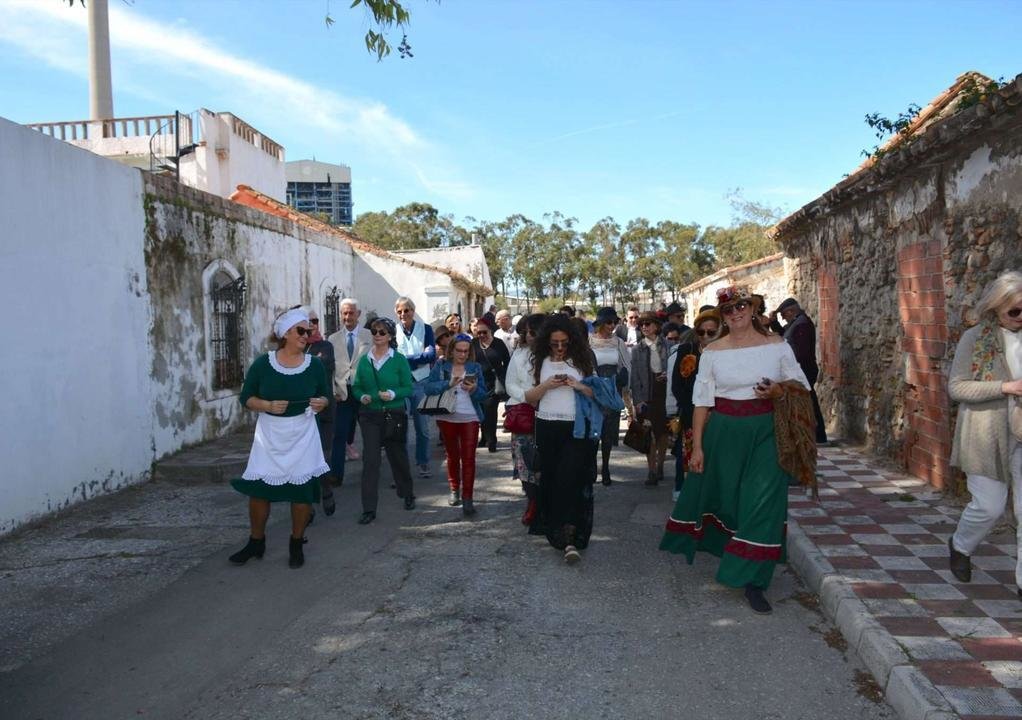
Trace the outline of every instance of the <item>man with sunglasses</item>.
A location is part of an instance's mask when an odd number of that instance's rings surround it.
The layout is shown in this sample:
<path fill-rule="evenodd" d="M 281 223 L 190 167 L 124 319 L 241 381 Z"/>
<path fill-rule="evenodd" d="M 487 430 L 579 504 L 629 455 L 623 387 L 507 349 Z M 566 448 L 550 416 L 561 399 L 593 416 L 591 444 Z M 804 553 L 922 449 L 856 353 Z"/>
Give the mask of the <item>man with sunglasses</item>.
<path fill-rule="evenodd" d="M 615 333 L 618 337 L 625 341 L 627 347 L 631 348 L 641 340 L 642 336 L 639 326 L 639 308 L 633 304 L 626 309 L 626 324 L 617 326 Z"/>
<path fill-rule="evenodd" d="M 397 319 L 397 348 L 407 359 L 412 372 L 413 381 L 413 394 L 411 398 L 409 411 L 415 428 L 415 457 L 419 475 L 422 479 L 430 476 L 429 454 L 430 450 L 428 417 L 421 415 L 417 409 L 420 402 L 425 395 L 424 386 L 436 357 L 435 336 L 431 325 L 415 318 L 415 304 L 409 297 L 399 297 L 395 303 L 395 312 Z"/>
<path fill-rule="evenodd" d="M 818 444 L 824 444 L 828 442 L 824 420 L 815 389 L 815 385 L 819 375 L 819 369 L 816 357 L 816 338 L 815 325 L 801 307 L 796 299 L 789 297 L 780 303 L 778 307 L 770 316 L 770 329 L 781 334 L 791 347 L 798 362 L 810 384 L 810 393 L 816 421 L 816 440 Z M 779 315 L 786 323 L 782 328 L 776 319 Z"/>

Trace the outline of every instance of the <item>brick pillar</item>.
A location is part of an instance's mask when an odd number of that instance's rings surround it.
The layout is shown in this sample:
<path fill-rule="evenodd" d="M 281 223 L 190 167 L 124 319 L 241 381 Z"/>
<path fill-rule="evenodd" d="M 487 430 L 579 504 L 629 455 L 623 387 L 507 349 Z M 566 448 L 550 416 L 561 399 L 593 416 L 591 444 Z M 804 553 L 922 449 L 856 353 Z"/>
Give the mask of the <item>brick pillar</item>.
<path fill-rule="evenodd" d="M 819 362 L 822 373 L 830 378 L 835 386 L 842 384 L 842 370 L 839 351 L 840 318 L 839 313 L 839 291 L 837 283 L 837 270 L 835 262 L 826 262 L 817 270 L 817 277 L 819 300 L 818 332 Z"/>
<path fill-rule="evenodd" d="M 949 400 L 941 365 L 947 349 L 947 320 L 945 306 L 942 250 L 939 239 L 915 243 L 898 251 L 898 268 L 897 287 L 902 334 L 901 345 L 904 361 L 904 409 L 906 428 L 903 451 L 903 462 L 910 473 L 928 481 L 938 489 L 946 486 L 953 478 L 948 463 L 951 447 Z"/>

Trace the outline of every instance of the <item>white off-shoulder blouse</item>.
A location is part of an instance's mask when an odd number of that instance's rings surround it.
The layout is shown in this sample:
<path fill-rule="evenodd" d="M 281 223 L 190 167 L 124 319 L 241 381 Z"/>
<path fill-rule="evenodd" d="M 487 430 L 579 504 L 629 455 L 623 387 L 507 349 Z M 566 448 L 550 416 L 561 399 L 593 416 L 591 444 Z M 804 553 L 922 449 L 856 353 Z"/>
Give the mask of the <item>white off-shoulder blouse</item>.
<path fill-rule="evenodd" d="M 764 377 L 776 382 L 791 380 L 797 381 L 809 390 L 809 382 L 796 360 L 790 345 L 785 341 L 746 348 L 715 350 L 709 347 L 703 351 L 693 392 L 693 404 L 697 407 L 714 407 L 716 396 L 736 400 L 748 400 L 756 398 L 754 387 Z"/>

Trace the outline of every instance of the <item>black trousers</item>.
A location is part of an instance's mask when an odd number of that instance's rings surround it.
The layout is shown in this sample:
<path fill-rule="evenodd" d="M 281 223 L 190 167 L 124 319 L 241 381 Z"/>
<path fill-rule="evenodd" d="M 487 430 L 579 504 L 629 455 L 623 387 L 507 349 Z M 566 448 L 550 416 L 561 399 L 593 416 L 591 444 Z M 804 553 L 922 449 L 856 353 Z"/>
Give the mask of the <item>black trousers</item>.
<path fill-rule="evenodd" d="M 495 448 L 496 444 L 497 419 L 499 400 L 492 395 L 482 403 L 483 415 L 483 419 L 480 425 L 481 435 L 481 440 L 484 441 L 488 448 Z"/>
<path fill-rule="evenodd" d="M 549 543 L 556 548 L 561 549 L 570 544 L 583 549 L 588 545 L 593 523 L 593 486 L 596 476 L 597 443 L 592 440 L 573 438 L 573 421 L 554 421 L 537 418 L 535 422 L 535 439 L 540 457 L 541 472 L 537 510 Z"/>
<path fill-rule="evenodd" d="M 814 413 L 816 420 L 816 441 L 819 443 L 826 443 L 828 439 L 824 420 L 815 389 L 813 387 L 810 394 Z"/>
<path fill-rule="evenodd" d="M 359 424 L 361 428 L 363 441 L 363 468 L 361 484 L 362 508 L 364 512 L 376 511 L 378 503 L 378 490 L 380 470 L 382 462 L 381 449 L 385 452 L 397 489 L 398 497 L 414 497 L 412 480 L 406 442 L 408 421 L 404 411 L 389 411 L 401 420 L 402 431 L 391 437 L 384 438 L 386 421 L 384 412 L 378 411 L 363 411 L 359 415 Z"/>

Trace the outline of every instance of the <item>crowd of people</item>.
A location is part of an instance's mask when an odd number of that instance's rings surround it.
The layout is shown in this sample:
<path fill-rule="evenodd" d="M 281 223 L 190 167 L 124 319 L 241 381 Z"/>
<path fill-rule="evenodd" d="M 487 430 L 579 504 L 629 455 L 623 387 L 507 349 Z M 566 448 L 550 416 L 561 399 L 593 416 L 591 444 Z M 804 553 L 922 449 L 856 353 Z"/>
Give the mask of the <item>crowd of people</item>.
<path fill-rule="evenodd" d="M 353 443 L 356 426 L 361 429 L 361 525 L 377 519 L 381 462 L 385 455 L 404 510 L 416 509 L 415 480 L 430 478 L 430 429 L 434 420 L 444 452 L 450 505 L 468 519 L 476 515 L 476 452 L 497 452 L 500 405 L 504 405 L 504 429 L 510 433 L 510 470 L 526 497 L 521 522 L 559 551 L 568 565 L 579 562 L 593 530 L 594 486 L 614 484 L 610 458 L 620 439 L 622 414 L 629 422 L 624 442 L 646 454 L 648 487 L 661 483 L 668 449 L 674 456 L 673 500 L 660 547 L 692 561 L 699 550 L 718 556 L 717 581 L 743 590 L 750 608 L 764 614 L 772 610 L 764 593 L 785 550 L 788 485 L 815 485 L 816 450 L 827 438 L 816 393 L 815 327 L 796 299 L 788 298 L 770 313 L 763 297 L 740 285 L 718 290 L 716 304 L 700 307 L 690 327 L 684 324 L 685 308 L 675 302 L 655 313 L 628 306 L 623 323 L 613 307 L 600 307 L 591 323 L 568 305 L 554 313 L 513 317 L 506 311 L 487 313 L 466 323 L 454 312 L 435 327 L 416 317 L 412 299 L 397 298 L 393 319 L 376 317 L 363 325 L 358 301 L 348 297 L 340 303 L 341 328 L 324 339 L 315 313 L 298 306 L 281 313 L 272 324 L 275 349 L 256 358 L 246 374 L 239 402 L 258 416 L 248 467 L 232 485 L 249 498 L 250 538 L 229 560 L 240 565 L 265 553 L 265 530 L 272 502 L 288 502 L 291 510 L 290 567 L 303 566 L 305 535 L 318 502 L 327 516 L 336 511 L 333 489 L 345 481 L 346 461 L 359 457 Z M 1012 486 L 1018 514 L 1022 484 L 1022 273 L 1005 273 L 988 288 L 977 310 L 977 325 L 963 335 L 956 352 L 948 389 L 961 406 L 951 462 L 966 471 L 972 499 L 949 543 L 949 568 L 964 583 L 971 575 L 970 557 L 1003 511 Z M 409 425 L 414 429 L 413 450 L 408 447 Z"/>

